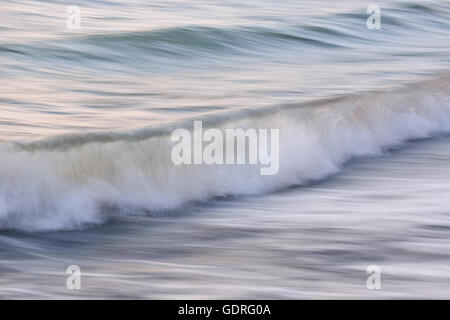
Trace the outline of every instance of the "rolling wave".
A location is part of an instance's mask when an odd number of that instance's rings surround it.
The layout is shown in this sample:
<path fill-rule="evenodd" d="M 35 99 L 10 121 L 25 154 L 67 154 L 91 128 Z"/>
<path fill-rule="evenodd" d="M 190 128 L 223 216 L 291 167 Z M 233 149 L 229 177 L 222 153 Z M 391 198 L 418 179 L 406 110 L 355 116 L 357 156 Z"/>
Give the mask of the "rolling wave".
<path fill-rule="evenodd" d="M 241 110 L 228 117 L 227 113 L 208 116 L 204 119 L 204 127 L 227 128 L 280 128 L 280 172 L 273 176 L 260 176 L 258 166 L 246 165 L 187 165 L 175 166 L 170 159 L 171 150 L 174 144 L 170 139 L 171 130 L 178 127 L 189 127 L 187 123 L 179 123 L 163 128 L 152 128 L 126 133 L 109 133 L 78 135 L 66 135 L 33 143 L 9 144 L 0 144 L 0 229 L 18 229 L 30 231 L 72 229 L 103 222 L 115 215 L 135 214 L 178 209 L 189 203 L 225 196 L 255 195 L 269 192 L 289 186 L 303 184 L 326 177 L 339 171 L 342 165 L 351 158 L 382 154 L 385 149 L 394 147 L 408 140 L 428 137 L 450 132 L 450 77 L 446 76 L 439 79 L 380 92 L 370 92 L 332 99 L 300 104 L 293 104 L 258 110 Z"/>
<path fill-rule="evenodd" d="M 68 61 L 118 62 L 125 63 L 128 58 L 135 58 L 142 61 L 153 60 L 160 58 L 177 59 L 184 57 L 213 56 L 259 54 L 267 50 L 288 46 L 304 50 L 325 49 L 358 49 L 355 43 L 371 45 L 389 45 L 390 41 L 398 42 L 397 38 L 391 39 L 392 33 L 398 32 L 404 40 L 410 38 L 413 45 L 418 45 L 412 30 L 425 32 L 431 35 L 448 30 L 448 16 L 445 12 L 445 4 L 428 5 L 422 4 L 406 4 L 383 10 L 383 24 L 384 32 L 382 38 L 372 35 L 368 35 L 366 25 L 367 13 L 363 10 L 350 13 L 334 13 L 314 19 L 303 24 L 275 24 L 264 26 L 254 24 L 248 25 L 215 26 L 195 25 L 183 25 L 158 29 L 115 32 L 60 35 L 48 39 L 19 43 L 0 43 L 0 53 L 7 56 L 49 61 L 53 63 L 57 60 Z M 424 28 L 431 17 L 436 28 Z M 405 14 L 411 15 L 412 19 L 405 19 Z"/>
<path fill-rule="evenodd" d="M 45 44 L 41 42 L 25 44 L 0 44 L 0 51 L 10 54 L 25 55 L 38 58 L 42 56 L 63 59 L 114 60 L 119 58 L 123 53 L 135 55 L 139 52 L 159 57 L 180 57 L 211 53 L 223 55 L 252 50 L 259 48 L 275 48 L 284 43 L 289 43 L 313 47 L 328 48 L 338 48 L 344 46 L 329 40 L 321 39 L 320 34 L 335 35 L 340 33 L 331 29 L 315 27 L 302 27 L 286 29 L 255 27 L 240 27 L 224 28 L 205 26 L 182 26 L 170 28 L 151 30 L 76 36 L 48 41 Z M 346 37 L 345 33 L 340 35 Z"/>

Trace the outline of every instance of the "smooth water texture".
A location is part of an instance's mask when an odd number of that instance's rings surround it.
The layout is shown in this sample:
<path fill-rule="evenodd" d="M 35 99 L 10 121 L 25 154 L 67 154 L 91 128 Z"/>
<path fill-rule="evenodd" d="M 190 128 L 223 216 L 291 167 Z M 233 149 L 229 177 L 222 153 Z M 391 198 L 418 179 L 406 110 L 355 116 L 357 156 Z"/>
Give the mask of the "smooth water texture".
<path fill-rule="evenodd" d="M 450 218 L 448 194 L 450 190 L 450 1 L 379 1 L 382 29 L 367 29 L 367 1 L 209 1 L 205 0 L 153 1 L 76 1 L 81 10 L 81 30 L 67 30 L 67 1 L 15 0 L 1 4 L 0 23 L 0 298 L 448 298 L 450 294 Z M 256 166 L 174 166 L 170 158 L 172 130 L 181 127 L 191 129 L 194 120 L 203 120 L 206 128 L 280 128 L 280 170 L 276 176 L 261 176 Z M 366 289 L 366 267 L 377 264 L 382 269 L 382 290 Z M 79 265 L 82 271 L 82 291 L 66 289 L 67 266 Z"/>

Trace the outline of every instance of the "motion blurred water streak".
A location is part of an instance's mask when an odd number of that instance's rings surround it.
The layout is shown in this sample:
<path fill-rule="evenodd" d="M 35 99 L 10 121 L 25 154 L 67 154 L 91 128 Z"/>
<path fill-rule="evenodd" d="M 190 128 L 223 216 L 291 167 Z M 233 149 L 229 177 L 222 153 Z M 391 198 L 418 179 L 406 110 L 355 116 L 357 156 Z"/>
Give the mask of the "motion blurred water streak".
<path fill-rule="evenodd" d="M 450 298 L 449 208 L 450 174 L 450 1 L 377 1 L 381 11 L 381 30 L 366 28 L 368 2 L 356 0 L 342 1 L 254 0 L 213 2 L 208 0 L 108 0 L 102 1 L 18 0 L 1 4 L 0 23 L 0 298 L 400 298 Z M 192 128 L 193 120 L 203 120 L 205 127 L 280 128 L 280 173 L 271 177 L 260 176 L 257 168 L 249 166 L 172 166 L 170 133 L 177 127 Z M 79 265 L 82 271 L 82 291 L 66 289 L 67 266 Z M 382 271 L 382 290 L 367 290 L 367 266 L 378 265 Z M 69 30 L 66 25 L 68 4 L 81 7 L 81 30 Z"/>

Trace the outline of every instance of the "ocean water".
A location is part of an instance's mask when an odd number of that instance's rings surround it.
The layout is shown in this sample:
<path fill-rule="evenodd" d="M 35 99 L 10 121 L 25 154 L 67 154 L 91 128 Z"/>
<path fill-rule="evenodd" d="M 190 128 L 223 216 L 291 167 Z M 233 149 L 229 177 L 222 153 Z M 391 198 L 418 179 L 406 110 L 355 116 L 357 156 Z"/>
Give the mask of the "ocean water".
<path fill-rule="evenodd" d="M 58 0 L 14 0 L 0 4 L 0 298 L 87 299 L 117 298 L 182 299 L 204 298 L 245 299 L 450 298 L 450 1 L 281 1 L 137 0 L 68 1 Z M 209 128 L 280 129 L 279 173 L 263 177 L 253 165 L 174 165 L 171 159 L 171 134 L 175 128 L 191 128 L 196 119 Z M 381 29 L 367 28 L 367 7 L 374 3 L 381 9 Z M 66 286 L 70 264 L 81 268 L 81 290 L 69 290 Z M 77 5 L 81 10 L 81 29 L 67 29 L 68 5 Z M 381 269 L 381 289 L 369 290 L 366 284 L 370 264 Z"/>

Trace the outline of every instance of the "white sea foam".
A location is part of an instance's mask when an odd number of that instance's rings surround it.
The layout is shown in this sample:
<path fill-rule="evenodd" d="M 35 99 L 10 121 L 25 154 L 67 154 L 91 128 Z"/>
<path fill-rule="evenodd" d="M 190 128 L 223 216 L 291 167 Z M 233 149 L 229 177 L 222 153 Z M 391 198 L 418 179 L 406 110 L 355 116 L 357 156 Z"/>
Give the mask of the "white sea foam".
<path fill-rule="evenodd" d="M 449 77 L 384 92 L 375 92 L 316 102 L 241 113 L 227 120 L 222 116 L 209 119 L 209 125 L 223 130 L 227 128 L 280 128 L 280 169 L 276 176 L 260 176 L 258 166 L 244 165 L 187 165 L 175 166 L 169 157 L 174 143 L 170 141 L 170 133 L 151 129 L 128 134 L 106 133 L 101 135 L 67 136 L 31 144 L 1 144 L 0 163 L 0 229 L 11 228 L 31 231 L 68 229 L 79 228 L 88 223 L 99 223 L 115 214 L 134 214 L 138 211 L 172 210 L 194 201 L 204 201 L 218 196 L 259 194 L 320 179 L 337 172 L 346 161 L 353 157 L 380 154 L 386 149 L 411 139 L 424 138 L 450 131 L 450 81 Z"/>

